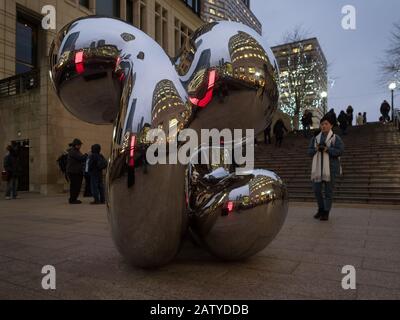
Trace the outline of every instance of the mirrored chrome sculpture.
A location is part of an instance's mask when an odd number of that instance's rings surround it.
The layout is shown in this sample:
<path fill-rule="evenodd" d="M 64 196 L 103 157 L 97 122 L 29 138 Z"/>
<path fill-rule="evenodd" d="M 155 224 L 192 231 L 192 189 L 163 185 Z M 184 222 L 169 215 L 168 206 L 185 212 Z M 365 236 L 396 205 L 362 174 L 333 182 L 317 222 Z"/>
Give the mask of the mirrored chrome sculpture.
<path fill-rule="evenodd" d="M 98 124 L 114 123 L 111 154 L 107 171 L 108 215 L 114 241 L 121 254 L 133 265 L 141 267 L 154 267 L 169 263 L 177 253 L 183 236 L 188 231 L 214 255 L 225 260 L 245 259 L 263 249 L 276 236 L 284 222 L 287 212 L 287 190 L 281 179 L 272 172 L 254 169 L 242 175 L 235 174 L 234 165 L 206 165 L 191 163 L 187 166 L 167 164 L 149 165 L 145 155 L 149 144 L 145 135 L 150 129 L 159 128 L 168 132 L 172 127 L 178 132 L 188 127 L 199 133 L 201 129 L 254 129 L 258 134 L 270 123 L 278 103 L 278 71 L 274 56 L 262 38 L 253 30 L 241 24 L 230 22 L 216 22 L 204 25 L 192 35 L 175 58 L 171 59 L 157 43 L 143 32 L 122 21 L 110 18 L 92 16 L 75 20 L 63 28 L 53 41 L 50 52 L 51 78 L 58 96 L 66 108 L 82 121 Z"/>

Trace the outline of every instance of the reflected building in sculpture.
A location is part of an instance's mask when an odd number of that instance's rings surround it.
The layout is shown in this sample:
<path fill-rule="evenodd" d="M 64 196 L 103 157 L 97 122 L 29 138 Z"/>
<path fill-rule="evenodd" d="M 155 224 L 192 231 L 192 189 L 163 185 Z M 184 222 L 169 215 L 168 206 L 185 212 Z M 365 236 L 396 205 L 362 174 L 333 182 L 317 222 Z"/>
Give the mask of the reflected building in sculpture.
<path fill-rule="evenodd" d="M 233 77 L 248 82 L 250 85 L 264 88 L 275 100 L 278 96 L 278 90 L 276 85 L 277 81 L 276 77 L 276 73 L 273 68 L 270 60 L 263 49 L 256 40 L 245 32 L 239 31 L 238 34 L 232 37 L 229 42 L 229 50 L 232 66 Z"/>
<path fill-rule="evenodd" d="M 262 31 L 262 25 L 250 8 L 250 0 L 204 0 L 202 5 L 201 14 L 202 19 L 207 22 L 211 22 L 225 20 L 243 23 L 244 24 L 252 28 L 261 35 Z"/>
<path fill-rule="evenodd" d="M 152 110 L 152 128 L 162 129 L 167 134 L 169 133 L 174 134 L 183 129 L 191 114 L 191 107 L 183 102 L 177 91 L 175 86 L 171 80 L 161 80 L 156 86 L 153 93 Z"/>

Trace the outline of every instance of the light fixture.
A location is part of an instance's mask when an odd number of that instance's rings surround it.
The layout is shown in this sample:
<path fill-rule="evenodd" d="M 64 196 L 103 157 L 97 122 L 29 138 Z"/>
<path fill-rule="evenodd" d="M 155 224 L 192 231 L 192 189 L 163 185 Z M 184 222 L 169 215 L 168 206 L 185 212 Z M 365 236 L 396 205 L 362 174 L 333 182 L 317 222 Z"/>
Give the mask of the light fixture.
<path fill-rule="evenodd" d="M 393 82 L 389 84 L 389 90 L 395 90 L 397 86 L 396 83 L 397 82 Z"/>
<path fill-rule="evenodd" d="M 327 98 L 328 95 L 326 91 L 322 91 L 324 92 L 321 92 L 320 96 L 322 97 L 320 98 Z"/>

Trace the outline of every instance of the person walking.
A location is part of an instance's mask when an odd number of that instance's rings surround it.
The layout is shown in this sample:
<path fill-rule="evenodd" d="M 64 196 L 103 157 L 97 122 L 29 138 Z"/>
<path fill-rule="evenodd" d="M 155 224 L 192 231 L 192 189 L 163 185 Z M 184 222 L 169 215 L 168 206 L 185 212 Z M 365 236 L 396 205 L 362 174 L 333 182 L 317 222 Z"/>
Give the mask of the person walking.
<path fill-rule="evenodd" d="M 91 153 L 89 157 L 89 170 L 91 186 L 91 192 L 93 196 L 94 201 L 90 203 L 94 205 L 99 204 L 105 204 L 105 197 L 103 179 L 103 171 L 107 166 L 107 161 L 101 153 L 101 147 L 98 143 L 91 146 Z"/>
<path fill-rule="evenodd" d="M 67 168 L 67 173 L 69 178 L 70 184 L 70 193 L 69 204 L 80 204 L 82 203 L 78 198 L 81 190 L 83 177 L 83 167 L 86 160 L 87 155 L 82 154 L 80 150 L 83 143 L 78 139 L 74 139 L 72 143 L 71 142 L 71 147 L 68 151 Z"/>
<path fill-rule="evenodd" d="M 356 120 L 356 125 L 358 126 L 362 126 L 364 123 L 364 118 L 361 112 L 359 113 L 358 114 Z"/>
<path fill-rule="evenodd" d="M 280 148 L 282 145 L 283 140 L 285 131 L 288 132 L 288 130 L 285 126 L 283 121 L 280 118 L 275 124 L 273 130 L 276 140 L 275 146 Z"/>
<path fill-rule="evenodd" d="M 384 101 L 381 105 L 380 110 L 380 111 L 382 115 L 384 122 L 390 122 L 390 117 L 389 115 L 391 108 L 390 104 L 385 100 Z"/>
<path fill-rule="evenodd" d="M 332 132 L 333 124 L 329 117 L 323 117 L 320 122 L 321 132 L 311 140 L 308 149 L 308 155 L 313 158 L 312 163 L 311 180 L 313 184 L 313 189 L 318 205 L 318 212 L 313 217 L 322 221 L 328 221 L 332 205 L 335 180 L 337 176 L 341 173 L 340 157 L 344 151 L 344 144 L 341 138 Z M 325 191 L 325 198 L 323 194 L 323 188 Z"/>
<path fill-rule="evenodd" d="M 342 110 L 339 115 L 338 119 L 340 130 L 341 128 L 342 135 L 346 135 L 347 134 L 348 120 L 347 114 Z"/>
<path fill-rule="evenodd" d="M 303 115 L 301 120 L 303 128 L 303 134 L 306 139 L 309 135 L 312 123 L 312 113 L 308 110 L 306 110 Z"/>
<path fill-rule="evenodd" d="M 264 131 L 264 140 L 265 144 L 270 144 L 272 143 L 271 136 L 271 122 Z"/>
<path fill-rule="evenodd" d="M 347 108 L 346 112 L 348 117 L 348 124 L 351 128 L 353 122 L 354 116 L 353 117 L 354 110 L 352 106 L 350 104 Z"/>
<path fill-rule="evenodd" d="M 10 145 L 6 147 L 7 153 L 4 158 L 3 165 L 6 178 L 5 178 L 7 183 L 5 195 L 6 200 L 17 199 L 17 191 L 19 171 L 18 154 L 17 148 Z"/>

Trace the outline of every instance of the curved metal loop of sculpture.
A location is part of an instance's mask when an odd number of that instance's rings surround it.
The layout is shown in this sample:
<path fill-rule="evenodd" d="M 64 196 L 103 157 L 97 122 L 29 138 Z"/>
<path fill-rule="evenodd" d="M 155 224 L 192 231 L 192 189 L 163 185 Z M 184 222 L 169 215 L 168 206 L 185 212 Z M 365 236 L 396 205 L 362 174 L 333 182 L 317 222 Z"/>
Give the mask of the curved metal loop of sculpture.
<path fill-rule="evenodd" d="M 195 238 L 217 257 L 228 260 L 243 259 L 263 249 L 279 232 L 287 213 L 287 191 L 281 179 L 270 171 L 254 169 L 243 175 L 236 175 L 230 165 L 200 165 L 191 163 L 187 166 L 174 164 L 149 165 L 146 159 L 147 140 L 146 133 L 153 128 L 182 130 L 189 127 L 199 133 L 201 129 L 253 129 L 259 134 L 271 121 L 278 102 L 278 70 L 273 54 L 260 36 L 253 30 L 241 24 L 230 22 L 216 22 L 204 25 L 193 34 L 175 58 L 171 59 L 157 43 L 143 32 L 122 21 L 110 18 L 94 16 L 73 21 L 59 32 L 52 44 L 50 52 L 51 78 L 58 96 L 66 108 L 82 121 L 98 124 L 114 123 L 111 154 L 107 172 L 108 216 L 114 241 L 121 254 L 135 266 L 146 267 L 160 266 L 171 261 L 178 251 L 183 234 L 189 229 Z"/>

